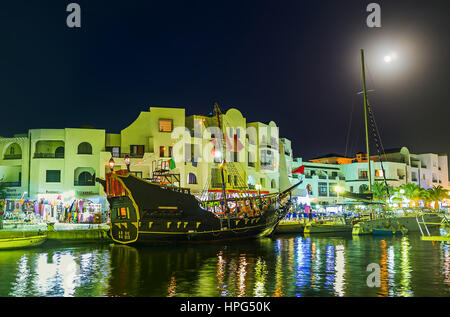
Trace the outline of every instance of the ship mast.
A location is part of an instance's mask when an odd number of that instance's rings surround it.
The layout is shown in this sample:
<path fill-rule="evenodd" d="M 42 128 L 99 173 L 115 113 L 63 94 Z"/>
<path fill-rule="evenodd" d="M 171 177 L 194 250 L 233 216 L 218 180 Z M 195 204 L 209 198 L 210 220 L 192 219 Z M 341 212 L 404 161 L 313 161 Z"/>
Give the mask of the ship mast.
<path fill-rule="evenodd" d="M 368 171 L 369 189 L 369 193 L 373 192 L 372 191 L 371 176 L 371 168 L 370 153 L 369 144 L 368 123 L 367 114 L 368 110 L 367 93 L 366 87 L 365 72 L 364 51 L 365 50 L 361 49 L 361 53 L 362 73 L 363 85 L 364 107 L 365 128 L 366 142 L 366 148 L 368 164 Z"/>
<path fill-rule="evenodd" d="M 225 130 L 222 134 L 222 147 L 221 152 L 222 160 L 220 168 L 222 185 L 222 197 L 224 204 L 224 211 L 226 207 L 227 206 L 225 180 L 224 172 L 225 158 L 225 144 L 224 133 L 226 133 L 226 131 Z M 218 124 L 219 131 L 222 132 L 222 127 L 220 121 L 220 111 L 217 101 L 214 105 L 214 112 L 215 112 Z"/>

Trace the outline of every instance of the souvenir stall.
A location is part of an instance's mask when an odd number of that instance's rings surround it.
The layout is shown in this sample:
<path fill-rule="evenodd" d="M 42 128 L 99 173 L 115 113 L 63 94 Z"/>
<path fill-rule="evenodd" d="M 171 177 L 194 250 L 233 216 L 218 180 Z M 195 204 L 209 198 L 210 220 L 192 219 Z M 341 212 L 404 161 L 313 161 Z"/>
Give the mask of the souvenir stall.
<path fill-rule="evenodd" d="M 101 223 L 103 219 L 102 218 L 102 204 L 96 203 L 90 200 L 86 199 L 74 199 L 70 205 L 66 205 L 61 211 L 59 218 L 59 222 L 70 223 Z"/>

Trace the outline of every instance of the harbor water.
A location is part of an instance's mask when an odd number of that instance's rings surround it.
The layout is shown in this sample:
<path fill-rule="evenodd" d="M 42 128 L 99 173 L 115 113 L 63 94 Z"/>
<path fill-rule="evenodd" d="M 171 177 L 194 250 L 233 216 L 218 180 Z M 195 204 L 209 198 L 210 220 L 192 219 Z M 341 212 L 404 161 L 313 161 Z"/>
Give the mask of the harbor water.
<path fill-rule="evenodd" d="M 450 244 L 446 242 L 423 242 L 418 234 L 398 237 L 348 236 L 333 237 L 325 236 L 279 235 L 269 238 L 223 243 L 210 243 L 191 245 L 175 245 L 134 247 L 110 244 L 102 245 L 93 244 L 67 245 L 44 245 L 38 248 L 0 252 L 0 297 L 17 296 L 22 297 L 53 296 L 97 297 L 101 296 L 190 297 L 392 297 L 400 296 L 439 297 L 450 296 Z M 367 267 L 374 263 L 379 269 L 379 284 L 369 285 L 371 271 Z"/>

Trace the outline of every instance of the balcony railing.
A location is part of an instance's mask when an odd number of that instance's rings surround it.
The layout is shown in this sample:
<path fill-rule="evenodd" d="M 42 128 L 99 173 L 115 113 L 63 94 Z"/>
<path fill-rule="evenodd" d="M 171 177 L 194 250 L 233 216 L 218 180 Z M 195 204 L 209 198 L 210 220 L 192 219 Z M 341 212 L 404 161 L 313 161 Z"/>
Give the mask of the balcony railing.
<path fill-rule="evenodd" d="M 3 159 L 6 160 L 20 159 L 22 158 L 22 154 L 8 154 L 10 155 L 5 154 Z"/>
<path fill-rule="evenodd" d="M 64 158 L 64 153 L 35 153 L 34 156 L 34 158 Z"/>
<path fill-rule="evenodd" d="M 95 186 L 95 181 L 85 181 L 81 182 L 77 181 L 74 181 L 74 186 Z"/>
<path fill-rule="evenodd" d="M 3 182 L 4 186 L 7 187 L 21 187 L 21 183 L 20 181 L 18 182 Z"/>
<path fill-rule="evenodd" d="M 123 158 L 128 155 L 131 158 L 142 158 L 144 157 L 144 153 L 120 153 L 120 155 L 115 157 L 118 157 Z"/>

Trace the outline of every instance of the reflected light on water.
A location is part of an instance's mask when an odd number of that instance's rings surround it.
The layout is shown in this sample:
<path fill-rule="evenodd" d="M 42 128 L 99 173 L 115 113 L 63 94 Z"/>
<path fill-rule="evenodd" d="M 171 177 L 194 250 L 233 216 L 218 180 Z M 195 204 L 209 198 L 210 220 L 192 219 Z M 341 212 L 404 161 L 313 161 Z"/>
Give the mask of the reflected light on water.
<path fill-rule="evenodd" d="M 295 285 L 296 287 L 295 292 L 295 296 L 299 297 L 302 296 L 303 288 L 307 283 L 307 281 L 311 273 L 311 239 L 299 238 L 297 244 L 296 260 L 295 275 Z"/>
<path fill-rule="evenodd" d="M 389 296 L 395 296 L 394 290 L 395 284 L 395 250 L 394 246 L 390 246 L 388 249 L 387 267 L 389 283 L 388 282 L 389 288 Z"/>
<path fill-rule="evenodd" d="M 221 251 L 220 251 L 217 257 L 218 257 L 217 268 L 216 276 L 218 283 L 217 289 L 218 287 L 221 296 L 227 296 L 227 292 L 226 285 L 224 285 L 224 274 L 225 270 L 226 262 L 223 256 L 223 252 Z"/>
<path fill-rule="evenodd" d="M 382 296 L 387 297 L 389 293 L 388 282 L 388 260 L 387 245 L 385 240 L 381 240 L 380 243 L 381 254 L 380 263 L 380 270 L 381 268 L 380 277 L 381 287 L 380 289 L 379 296 Z"/>
<path fill-rule="evenodd" d="M 265 289 L 265 285 L 266 277 L 268 272 L 267 271 L 266 265 L 264 261 L 261 257 L 258 257 L 255 268 L 255 282 L 254 293 L 254 297 L 262 297 L 266 296 Z"/>
<path fill-rule="evenodd" d="M 401 244 L 400 253 L 401 251 L 400 266 L 401 275 L 400 284 L 400 295 L 406 297 L 412 296 L 414 295 L 410 285 L 411 279 L 411 273 L 412 271 L 410 263 L 410 244 L 407 236 L 401 238 Z"/>
<path fill-rule="evenodd" d="M 442 243 L 441 244 L 441 258 L 443 261 L 443 267 L 442 269 L 444 277 L 444 283 L 446 283 L 450 285 L 450 253 L 449 248 L 450 250 L 450 245 L 444 242 Z"/>
<path fill-rule="evenodd" d="M 239 265 L 238 276 L 239 274 L 238 287 L 239 290 L 238 297 L 244 297 L 245 295 L 245 280 L 247 272 L 246 271 L 247 263 L 246 259 L 245 254 L 244 254 L 240 256 Z"/>
<path fill-rule="evenodd" d="M 335 277 L 334 272 L 335 266 L 334 268 L 335 260 L 335 250 L 334 245 L 327 245 L 326 248 L 326 268 L 325 285 L 326 289 L 328 289 L 332 290 L 334 287 L 334 279 Z"/>
<path fill-rule="evenodd" d="M 92 252 L 87 252 L 75 257 L 72 251 L 67 251 L 61 252 L 57 251 L 55 252 L 46 252 L 33 254 L 29 256 L 23 255 L 18 262 L 15 280 L 12 284 L 9 296 L 37 296 L 41 297 L 56 296 L 72 297 L 73 296 L 84 296 L 84 293 L 77 294 L 78 290 L 85 285 L 88 292 L 87 296 L 96 296 L 105 294 L 108 286 L 108 281 L 110 274 L 109 266 L 107 264 L 109 261 L 109 255 L 104 256 L 103 258 L 95 257 Z"/>
<path fill-rule="evenodd" d="M 238 297 L 317 296 L 450 296 L 450 244 L 443 242 L 433 246 L 411 235 L 406 237 L 360 237 L 356 242 L 335 237 L 279 237 L 275 240 L 267 239 L 243 242 L 238 245 L 212 245 L 165 248 L 160 247 L 138 248 L 114 245 L 104 246 L 63 247 L 54 249 L 37 248 L 33 250 L 4 252 L 0 262 L 0 296 L 78 296 L 82 297 L 103 296 L 201 296 L 205 297 L 216 296 Z M 368 288 L 366 280 L 367 276 L 366 265 L 373 262 L 379 263 L 381 270 L 381 288 Z"/>
<path fill-rule="evenodd" d="M 344 277 L 345 271 L 345 249 L 344 245 L 337 245 L 336 248 L 335 274 L 335 283 L 334 285 L 335 295 L 341 297 L 345 295 L 344 288 L 345 281 Z"/>
<path fill-rule="evenodd" d="M 27 292 L 28 289 L 27 284 L 27 279 L 29 278 L 30 274 L 30 270 L 28 267 L 28 259 L 27 255 L 23 255 L 20 259 L 18 263 L 18 267 L 16 280 L 13 284 L 11 292 L 8 296 L 12 296 L 23 297 L 28 295 Z"/>
<path fill-rule="evenodd" d="M 281 297 L 284 295 L 283 290 L 283 280 L 282 282 L 283 274 L 283 270 L 282 263 L 281 252 L 277 252 L 276 258 L 275 271 L 275 276 L 276 284 L 274 292 L 272 296 L 275 297 Z M 276 242 L 280 242 L 279 247 L 280 250 L 281 248 L 281 239 Z"/>
<path fill-rule="evenodd" d="M 321 252 L 320 248 L 316 248 L 316 243 L 312 243 L 311 248 L 311 262 L 312 266 L 311 275 L 311 288 L 314 288 L 312 289 L 318 288 L 319 284 L 321 280 L 320 274 L 320 269 L 322 264 L 321 261 Z"/>
<path fill-rule="evenodd" d="M 176 296 L 176 279 L 174 275 L 173 274 L 170 278 L 169 284 L 168 286 L 167 297 L 172 297 Z"/>

